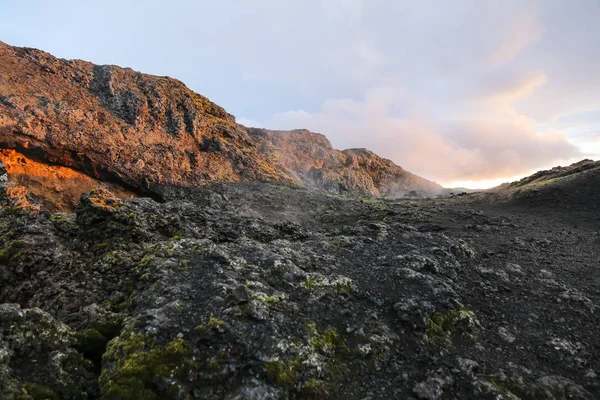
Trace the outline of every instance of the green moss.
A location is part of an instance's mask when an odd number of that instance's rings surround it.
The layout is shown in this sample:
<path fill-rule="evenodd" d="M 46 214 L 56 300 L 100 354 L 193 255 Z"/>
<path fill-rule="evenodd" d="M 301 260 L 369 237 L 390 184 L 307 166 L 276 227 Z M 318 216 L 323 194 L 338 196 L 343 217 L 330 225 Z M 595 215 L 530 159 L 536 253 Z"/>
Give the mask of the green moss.
<path fill-rule="evenodd" d="M 202 335 L 206 333 L 208 329 L 206 326 L 207 325 L 198 325 L 193 329 L 194 333 L 199 334 L 197 335 Z"/>
<path fill-rule="evenodd" d="M 154 259 L 154 257 L 149 255 L 145 255 L 139 263 L 139 266 L 144 267 L 148 266 Z"/>
<path fill-rule="evenodd" d="M 279 360 L 271 361 L 265 364 L 265 372 L 268 379 L 275 384 L 289 390 L 296 386 L 298 379 L 299 369 L 301 365 L 301 360 L 297 360 L 285 361 Z"/>
<path fill-rule="evenodd" d="M 213 328 L 217 328 L 222 327 L 226 325 L 226 322 L 217 318 L 213 316 L 211 316 L 208 323 L 207 324 L 208 327 Z"/>
<path fill-rule="evenodd" d="M 4 212 L 5 215 L 10 216 L 17 216 L 25 213 L 26 211 L 23 209 L 18 207 L 10 206 L 5 206 L 1 208 Z"/>
<path fill-rule="evenodd" d="M 306 280 L 302 283 L 302 287 L 303 287 L 306 289 L 315 289 L 321 286 L 318 283 L 317 279 L 314 278 L 310 276 L 308 276 Z"/>
<path fill-rule="evenodd" d="M 9 261 L 10 257 L 9 254 L 8 249 L 5 248 L 0 250 L 0 262 L 5 262 Z"/>
<path fill-rule="evenodd" d="M 383 202 L 379 199 L 375 198 L 369 198 L 367 199 L 362 199 L 363 203 L 368 204 L 375 204 Z"/>
<path fill-rule="evenodd" d="M 461 322 L 466 321 L 471 321 L 475 320 L 475 315 L 469 310 L 462 308 L 460 309 L 452 309 L 442 313 L 435 313 L 428 319 L 426 333 L 428 338 L 434 341 L 447 339 L 448 337 L 457 333 L 465 333 L 470 334 L 474 332 L 459 332 L 461 326 Z"/>
<path fill-rule="evenodd" d="M 87 359 L 91 361 L 98 367 L 100 366 L 103 353 L 105 352 L 106 346 L 109 340 L 96 329 L 85 329 L 87 330 L 80 331 L 76 333 L 77 344 L 77 348 L 85 357 Z"/>
<path fill-rule="evenodd" d="M 50 388 L 36 383 L 31 382 L 27 382 L 23 384 L 23 388 L 26 390 L 28 395 L 34 400 L 59 400 L 59 396 Z"/>
<path fill-rule="evenodd" d="M 352 286 L 350 281 L 346 278 L 339 278 L 336 280 L 330 280 L 324 276 L 318 275 L 309 275 L 306 279 L 301 285 L 304 288 L 308 290 L 326 289 L 339 292 L 348 293 L 352 291 Z"/>
<path fill-rule="evenodd" d="M 136 290 L 132 291 L 128 298 L 126 302 L 127 306 L 128 307 L 132 307 L 136 304 L 138 294 Z"/>
<path fill-rule="evenodd" d="M 129 332 L 111 341 L 103 359 L 110 363 L 115 363 L 114 369 L 104 369 L 99 380 L 103 399 L 139 399 L 143 400 L 158 399 L 177 399 L 178 390 L 174 385 L 167 392 L 155 393 L 156 388 L 155 381 L 160 380 L 183 378 L 191 367 L 190 348 L 184 340 L 180 339 L 175 340 L 162 347 L 156 345 L 154 339 L 149 335 Z"/>
<path fill-rule="evenodd" d="M 335 287 L 335 288 L 337 291 L 346 293 L 350 292 L 352 288 L 350 284 L 348 282 L 340 281 L 341 282 L 336 282 Z"/>
<path fill-rule="evenodd" d="M 22 240 L 17 240 L 10 242 L 6 243 L 4 248 L 0 250 L 0 262 L 4 263 L 8 263 L 12 257 L 20 257 L 24 254 L 22 250 L 25 246 L 25 242 Z"/>
<path fill-rule="evenodd" d="M 113 338 L 119 335 L 123 326 L 124 315 L 115 313 L 108 312 L 104 315 L 100 319 L 94 320 L 90 323 L 90 328 L 97 330 L 100 334 L 109 339 Z"/>
<path fill-rule="evenodd" d="M 327 396 L 330 385 L 326 381 L 319 379 L 311 378 L 302 385 L 301 394 L 312 397 L 322 398 Z"/>
<path fill-rule="evenodd" d="M 97 251 L 105 249 L 109 247 L 110 245 L 110 243 L 108 242 L 104 242 L 102 243 L 98 243 L 93 246 L 93 251 Z"/>
<path fill-rule="evenodd" d="M 121 301 L 118 303 L 112 302 L 114 301 L 107 300 L 103 302 L 103 306 L 108 309 L 115 313 L 119 313 L 125 311 L 129 307 L 133 305 L 137 297 L 137 292 L 133 291 L 126 300 Z M 121 300 L 124 297 L 120 297 Z"/>
<path fill-rule="evenodd" d="M 281 299 L 277 297 L 260 292 L 256 293 L 255 292 L 252 296 L 253 299 L 265 305 L 270 306 L 275 306 L 282 301 L 281 300 Z"/>
<path fill-rule="evenodd" d="M 9 240 L 14 237 L 14 232 L 8 232 L 0 236 L 0 240 L 5 241 L 5 240 Z"/>
<path fill-rule="evenodd" d="M 149 278 L 151 275 L 151 273 L 143 273 L 145 274 L 141 275 L 140 280 L 145 280 L 149 279 Z"/>
<path fill-rule="evenodd" d="M 344 340 L 340 338 L 338 333 L 333 330 L 327 330 L 322 333 L 319 333 L 316 327 L 316 323 L 309 323 L 308 327 L 311 337 L 310 341 L 315 350 L 322 353 L 331 354 L 335 353 L 337 351 L 347 351 L 348 348 Z"/>
<path fill-rule="evenodd" d="M 207 368 L 213 371 L 222 371 L 225 367 L 226 369 L 230 359 L 230 354 L 223 348 L 219 350 L 218 354 L 208 360 L 206 364 Z"/>
<path fill-rule="evenodd" d="M 62 214 L 54 214 L 50 216 L 50 220 L 53 222 L 64 222 L 68 221 L 68 217 L 66 215 Z"/>
<path fill-rule="evenodd" d="M 268 362 L 264 365 L 266 378 L 274 384 L 288 391 L 293 399 L 298 395 L 313 398 L 326 398 L 329 392 L 335 391 L 352 366 L 357 366 L 353 359 L 355 352 L 351 351 L 343 338 L 333 329 L 319 331 L 315 322 L 311 322 L 306 325 L 307 341 L 294 344 L 290 347 L 296 349 L 295 354 L 291 354 L 287 359 L 280 359 Z M 314 369 L 314 362 L 319 365 L 318 370 Z M 306 360 L 312 360 L 307 365 Z"/>

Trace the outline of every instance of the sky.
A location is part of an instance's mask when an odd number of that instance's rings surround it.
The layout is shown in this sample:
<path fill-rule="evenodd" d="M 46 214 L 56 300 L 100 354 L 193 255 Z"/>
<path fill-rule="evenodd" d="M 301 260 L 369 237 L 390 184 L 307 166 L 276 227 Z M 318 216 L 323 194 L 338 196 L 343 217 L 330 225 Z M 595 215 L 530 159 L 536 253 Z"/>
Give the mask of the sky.
<path fill-rule="evenodd" d="M 600 159 L 600 1 L 594 0 L 414 0 L 256 0 L 84 1 L 0 0 L 0 40 L 12 45 L 40 48 L 62 58 L 84 59 L 100 64 L 116 64 L 151 74 L 172 76 L 229 110 L 243 125 L 279 129 L 306 128 L 326 135 L 337 149 L 365 147 L 409 170 L 447 186 L 490 187 L 550 167 L 567 164 L 585 158 Z"/>

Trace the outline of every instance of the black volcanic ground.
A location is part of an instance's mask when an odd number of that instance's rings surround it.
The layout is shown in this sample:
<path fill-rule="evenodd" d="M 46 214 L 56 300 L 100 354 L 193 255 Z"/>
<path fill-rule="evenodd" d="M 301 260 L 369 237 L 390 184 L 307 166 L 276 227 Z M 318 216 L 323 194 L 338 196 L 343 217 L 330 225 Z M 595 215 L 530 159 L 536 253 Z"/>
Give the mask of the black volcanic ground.
<path fill-rule="evenodd" d="M 2 398 L 175 399 L 179 398 L 230 399 L 330 398 L 337 399 L 599 399 L 600 341 L 598 334 L 600 221 L 596 206 L 597 186 L 587 188 L 579 198 L 569 185 L 599 177 L 597 168 L 573 175 L 565 186 L 553 180 L 542 188 L 513 188 L 503 192 L 418 200 L 350 199 L 302 189 L 263 183 L 215 184 L 199 189 L 164 188 L 165 204 L 146 198 L 119 200 L 100 190 L 84 196 L 75 214 L 48 214 L 15 207 L 8 196 L 0 215 L 2 245 L 0 326 Z"/>

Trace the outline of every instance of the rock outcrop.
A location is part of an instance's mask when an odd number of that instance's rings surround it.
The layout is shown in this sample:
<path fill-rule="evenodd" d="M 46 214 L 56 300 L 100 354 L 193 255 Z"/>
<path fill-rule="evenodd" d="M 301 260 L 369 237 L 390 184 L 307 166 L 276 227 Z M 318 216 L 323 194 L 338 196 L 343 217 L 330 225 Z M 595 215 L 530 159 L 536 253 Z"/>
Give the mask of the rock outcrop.
<path fill-rule="evenodd" d="M 237 181 L 252 180 L 290 181 L 285 175 L 274 169 L 252 145 L 252 141 L 245 129 L 236 124 L 233 117 L 204 97 L 193 92 L 180 82 L 171 78 L 146 75 L 116 66 L 99 66 L 88 62 L 62 60 L 36 49 L 16 48 L 0 43 L 0 145 L 19 151 L 31 157 L 76 169 L 97 179 L 116 181 L 143 191 L 150 190 L 154 185 L 165 184 L 193 186 L 213 180 Z"/>
<path fill-rule="evenodd" d="M 40 162 L 29 158 L 23 154 L 11 149 L 0 149 L 0 159 L 4 165 L 11 182 L 25 189 L 34 201 L 50 211 L 55 212 L 74 210 L 79 201 L 82 194 L 100 187 L 108 190 L 114 195 L 120 198 L 127 198 L 136 197 L 136 194 L 116 183 L 101 181 L 71 168 Z"/>
<path fill-rule="evenodd" d="M 566 211 L 573 218 L 575 213 L 587 213 L 591 211 L 600 212 L 600 161 L 583 160 L 570 165 L 555 167 L 549 170 L 541 170 L 518 181 L 503 184 L 488 191 L 467 195 L 459 201 L 464 202 L 479 202 L 484 201 L 492 203 L 503 203 L 509 206 L 545 209 L 549 213 L 557 215 L 564 215 Z"/>
<path fill-rule="evenodd" d="M 140 193 L 156 193 L 161 185 L 194 186 L 213 181 L 266 181 L 314 186 L 337 192 L 353 192 L 377 196 L 393 194 L 398 188 L 428 192 L 441 188 L 435 184 L 410 174 L 389 161 L 363 150 L 334 151 L 324 137 L 304 131 L 284 134 L 248 129 L 236 123 L 234 117 L 206 98 L 190 90 L 178 80 L 139 73 L 130 69 L 107 65 L 95 65 L 86 61 L 58 59 L 40 50 L 12 47 L 0 42 L 0 147 L 12 149 L 38 161 L 69 167 L 96 179 L 117 183 Z"/>
<path fill-rule="evenodd" d="M 401 196 L 412 190 L 430 195 L 439 193 L 443 190 L 439 185 L 406 171 L 389 160 L 384 159 L 365 149 L 335 150 L 325 136 L 305 130 L 279 131 L 251 128 L 248 132 L 256 142 L 261 153 L 278 169 L 283 171 L 294 179 L 316 188 L 335 193 L 355 193 L 374 196 Z"/>

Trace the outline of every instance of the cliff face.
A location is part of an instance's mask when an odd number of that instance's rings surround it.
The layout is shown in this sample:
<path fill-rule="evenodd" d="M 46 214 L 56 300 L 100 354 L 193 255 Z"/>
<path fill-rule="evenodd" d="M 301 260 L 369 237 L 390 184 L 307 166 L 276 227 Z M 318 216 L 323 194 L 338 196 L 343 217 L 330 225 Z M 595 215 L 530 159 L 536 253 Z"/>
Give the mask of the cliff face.
<path fill-rule="evenodd" d="M 195 186 L 211 181 L 261 181 L 293 183 L 318 187 L 336 192 L 355 191 L 359 193 L 378 196 L 389 194 L 398 189 L 430 191 L 439 187 L 435 184 L 408 173 L 391 162 L 366 151 L 349 150 L 342 152 L 334 150 L 323 136 L 304 131 L 286 133 L 248 129 L 238 124 L 224 109 L 189 89 L 182 83 L 172 78 L 153 76 L 114 66 L 101 66 L 79 60 L 62 60 L 40 50 L 12 47 L 0 42 L 0 146 L 18 151 L 24 155 L 38 161 L 72 168 L 100 180 L 116 182 L 140 192 L 153 192 L 162 185 Z"/>
<path fill-rule="evenodd" d="M 283 174 L 273 169 L 255 149 L 245 129 L 236 124 L 233 117 L 207 99 L 191 91 L 180 82 L 171 78 L 146 75 L 114 66 L 98 66 L 87 62 L 61 60 L 41 51 L 31 49 L 15 48 L 0 43 L 0 143 L 4 146 L 40 157 L 47 161 L 76 168 L 97 178 L 119 181 L 140 189 L 148 189 L 157 184 L 196 185 L 212 180 L 238 181 L 243 180 L 288 180 Z"/>

